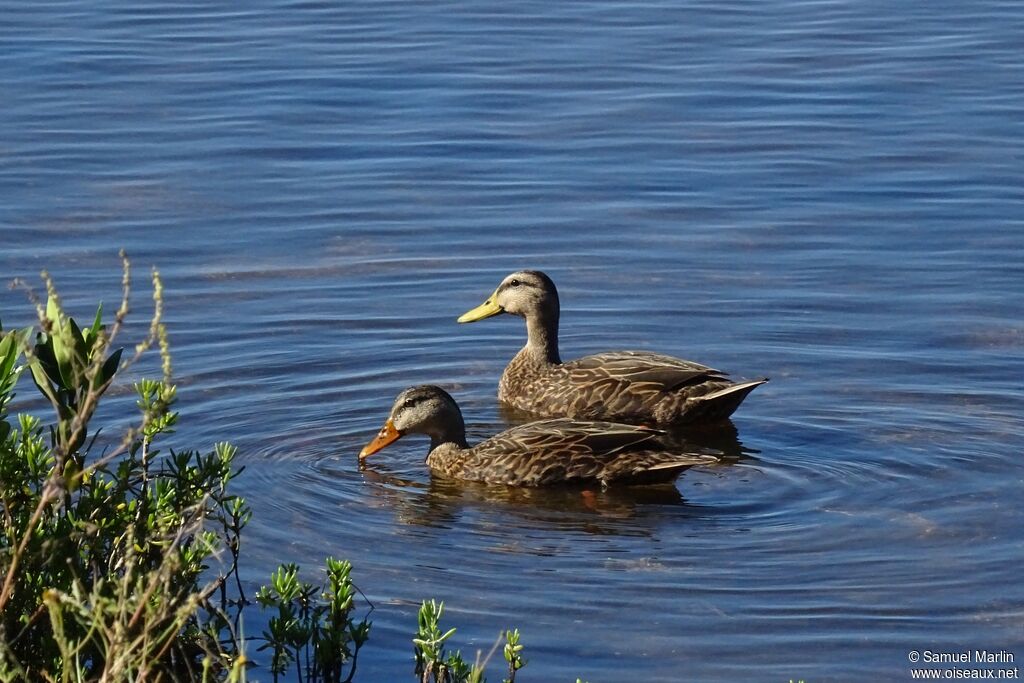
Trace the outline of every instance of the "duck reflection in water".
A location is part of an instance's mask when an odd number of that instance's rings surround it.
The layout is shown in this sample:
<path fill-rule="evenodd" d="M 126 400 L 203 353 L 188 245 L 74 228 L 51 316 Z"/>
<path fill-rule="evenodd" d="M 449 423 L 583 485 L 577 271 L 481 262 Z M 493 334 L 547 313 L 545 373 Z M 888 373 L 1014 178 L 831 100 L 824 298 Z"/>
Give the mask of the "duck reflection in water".
<path fill-rule="evenodd" d="M 648 515 L 657 516 L 657 511 L 671 508 L 683 513 L 702 514 L 702 507 L 688 503 L 674 485 L 659 485 L 599 490 L 581 487 L 521 488 L 460 481 L 432 474 L 427 481 L 413 479 L 379 469 L 363 468 L 364 479 L 371 484 L 370 495 L 380 501 L 380 506 L 393 510 L 398 521 L 403 524 L 446 529 L 456 527 L 464 514 L 482 511 L 498 518 L 511 529 L 559 529 L 597 535 L 651 536 L 653 532 L 650 525 L 632 523 Z"/>

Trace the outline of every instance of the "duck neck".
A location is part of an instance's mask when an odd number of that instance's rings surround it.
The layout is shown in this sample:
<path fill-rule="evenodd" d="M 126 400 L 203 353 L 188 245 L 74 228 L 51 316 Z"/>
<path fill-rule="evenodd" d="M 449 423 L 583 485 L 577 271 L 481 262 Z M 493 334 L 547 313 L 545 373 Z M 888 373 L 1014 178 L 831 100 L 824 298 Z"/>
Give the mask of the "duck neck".
<path fill-rule="evenodd" d="M 430 453 L 443 445 L 449 444 L 456 449 L 461 449 L 468 448 L 468 444 L 465 437 L 465 432 L 464 425 L 460 425 L 456 426 L 452 426 L 444 430 L 430 433 L 429 435 L 431 440 L 430 449 Z"/>
<path fill-rule="evenodd" d="M 558 348 L 558 332 L 559 314 L 557 310 L 536 312 L 526 317 L 528 336 L 528 340 L 524 349 L 533 359 L 548 364 L 561 364 Z"/>

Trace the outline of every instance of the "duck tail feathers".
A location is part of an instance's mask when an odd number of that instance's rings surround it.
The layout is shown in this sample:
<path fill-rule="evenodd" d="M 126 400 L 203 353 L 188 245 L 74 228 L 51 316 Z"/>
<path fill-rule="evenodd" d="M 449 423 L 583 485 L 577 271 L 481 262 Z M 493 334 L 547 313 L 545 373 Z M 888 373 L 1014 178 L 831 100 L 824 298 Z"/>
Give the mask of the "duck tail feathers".
<path fill-rule="evenodd" d="M 694 397 L 687 402 L 687 407 L 682 417 L 681 423 L 700 422 L 726 419 L 736 410 L 750 392 L 757 387 L 767 382 L 767 378 L 733 384 L 701 396 Z"/>

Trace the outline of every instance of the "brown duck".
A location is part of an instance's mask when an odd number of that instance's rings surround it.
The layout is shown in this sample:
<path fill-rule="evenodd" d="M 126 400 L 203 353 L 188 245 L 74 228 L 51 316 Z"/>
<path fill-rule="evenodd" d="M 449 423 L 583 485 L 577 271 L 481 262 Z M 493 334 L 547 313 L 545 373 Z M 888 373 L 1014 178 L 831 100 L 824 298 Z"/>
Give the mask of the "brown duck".
<path fill-rule="evenodd" d="M 484 303 L 459 317 L 458 322 L 467 324 L 506 312 L 526 319 L 528 341 L 506 367 L 499 384 L 498 399 L 519 409 L 546 416 L 563 416 L 582 419 L 609 420 L 643 424 L 678 425 L 715 422 L 729 417 L 752 390 L 769 380 L 763 379 L 736 383 L 724 373 L 694 362 L 644 351 L 613 351 L 562 362 L 558 349 L 559 297 L 553 281 L 542 272 L 526 270 L 509 274 Z"/>
<path fill-rule="evenodd" d="M 462 413 L 450 395 L 438 386 L 426 385 L 410 388 L 399 394 L 384 425 L 374 439 L 359 454 L 360 462 L 408 433 L 421 433 L 430 436 L 431 441 L 426 463 L 432 471 L 451 478 L 517 486 L 545 486 L 569 484 L 629 485 L 672 482 L 683 470 L 695 465 L 716 463 L 717 459 L 708 455 L 668 452 L 661 432 L 631 425 L 564 419 L 543 420 L 514 427 L 473 446 L 467 444 Z"/>

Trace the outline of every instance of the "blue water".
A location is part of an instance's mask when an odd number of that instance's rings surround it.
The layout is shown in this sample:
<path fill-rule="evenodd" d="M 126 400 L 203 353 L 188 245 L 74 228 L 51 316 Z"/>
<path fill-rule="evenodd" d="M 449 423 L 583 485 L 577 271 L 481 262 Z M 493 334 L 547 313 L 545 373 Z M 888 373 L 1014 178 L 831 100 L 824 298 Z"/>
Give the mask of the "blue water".
<path fill-rule="evenodd" d="M 119 291 L 117 248 L 127 248 L 136 270 L 134 339 L 145 335 L 149 267 L 162 271 L 182 414 L 178 445 L 238 444 L 246 470 L 236 483 L 256 512 L 243 544 L 244 578 L 252 591 L 280 561 L 298 561 L 314 580 L 327 553 L 352 559 L 358 584 L 377 606 L 358 681 L 411 680 L 410 635 L 421 598 L 443 598 L 463 652 L 487 651 L 501 628 L 519 625 L 529 661 L 522 681 L 910 681 L 908 651 L 1007 650 L 1024 657 L 1022 449 L 1024 442 L 1024 5 L 1013 2 L 674 2 L 509 3 L 141 2 L 0 2 L 0 276 L 37 282 L 41 268 L 53 273 L 73 314 L 86 319 L 99 298 L 113 306 Z M 422 462 L 427 443 L 410 437 L 357 469 L 355 453 L 377 431 L 396 392 L 413 383 L 441 382 L 461 401 L 473 439 L 501 430 L 508 420 L 495 401 L 496 379 L 524 338 L 521 321 L 501 318 L 461 327 L 453 319 L 482 300 L 509 270 L 543 268 L 560 284 L 564 358 L 612 348 L 650 349 L 691 358 L 745 377 L 769 376 L 712 444 L 731 455 L 722 466 L 689 471 L 667 494 L 607 492 L 588 502 L 568 494 L 483 491 L 432 481 Z M 33 319 L 22 291 L 0 291 L 0 319 L 9 327 Z M 104 410 L 115 423 L 132 400 L 126 389 L 114 389 Z M 14 407 L 39 408 L 26 382 Z M 249 636 L 263 628 L 255 613 L 246 621 Z"/>

